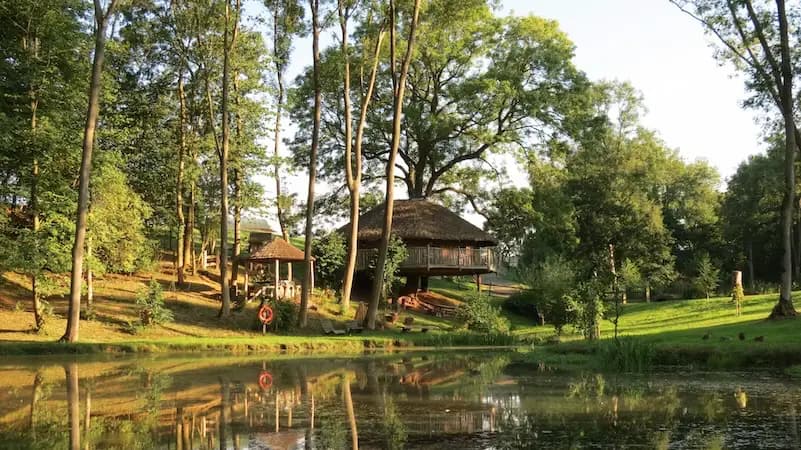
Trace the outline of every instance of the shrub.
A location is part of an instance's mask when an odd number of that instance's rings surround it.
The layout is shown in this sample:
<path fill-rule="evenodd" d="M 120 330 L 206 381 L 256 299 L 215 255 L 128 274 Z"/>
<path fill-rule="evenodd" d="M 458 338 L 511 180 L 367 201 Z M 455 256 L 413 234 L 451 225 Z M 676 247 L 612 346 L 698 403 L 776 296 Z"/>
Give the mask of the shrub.
<path fill-rule="evenodd" d="M 502 308 L 506 310 L 531 319 L 536 321 L 538 312 L 542 312 L 539 308 L 540 299 L 535 291 L 530 289 L 517 292 L 511 295 L 507 300 L 502 303 Z"/>
<path fill-rule="evenodd" d="M 599 343 L 595 355 L 600 366 L 604 369 L 620 372 L 643 372 L 650 371 L 655 361 L 656 352 L 652 344 L 647 343 L 641 340 L 632 338 L 623 338 L 616 341 L 615 340 Z"/>
<path fill-rule="evenodd" d="M 477 293 L 467 296 L 462 304 L 457 310 L 457 318 L 465 323 L 469 330 L 485 333 L 507 333 L 510 328 L 509 321 L 501 315 L 500 308 L 495 307 L 490 304 L 488 296 Z"/>
<path fill-rule="evenodd" d="M 575 288 L 576 278 L 575 272 L 570 262 L 561 257 L 551 257 L 529 270 L 525 277 L 529 285 L 533 287 L 529 298 L 534 302 L 539 312 L 543 313 L 547 322 L 553 325 L 557 334 L 561 334 L 563 327 L 574 321 L 574 315 L 570 305 L 571 294 Z"/>
<path fill-rule="evenodd" d="M 714 267 L 708 256 L 704 255 L 698 262 L 697 267 L 697 273 L 696 282 L 698 286 L 704 293 L 707 299 L 710 299 L 710 294 L 716 290 L 719 286 L 720 270 Z"/>
<path fill-rule="evenodd" d="M 408 252 L 404 243 L 394 232 L 390 236 L 384 268 L 383 277 L 383 290 L 382 295 L 384 299 L 388 298 L 393 291 L 400 287 L 401 278 L 397 274 L 399 268 L 402 263 L 408 256 Z M 378 257 L 378 251 L 375 250 L 368 265 L 370 276 L 373 278 Z"/>
<path fill-rule="evenodd" d="M 572 320 L 571 324 L 587 339 L 598 339 L 600 336 L 600 324 L 605 309 L 602 294 L 603 284 L 597 280 L 590 280 L 592 281 L 580 283 L 576 289 L 563 297 L 566 304 L 569 316 Z"/>
<path fill-rule="evenodd" d="M 741 311 L 742 303 L 745 297 L 743 286 L 741 284 L 733 287 L 731 295 L 732 301 L 735 306 L 737 316 L 740 315 Z"/>
<path fill-rule="evenodd" d="M 315 267 L 317 272 L 321 287 L 325 289 L 340 290 L 343 278 L 347 251 L 343 237 L 340 233 L 333 231 L 320 238 L 316 239 L 313 248 L 313 252 L 315 259 Z"/>
<path fill-rule="evenodd" d="M 274 331 L 290 331 L 295 327 L 298 314 L 298 307 L 294 302 L 286 300 L 277 300 L 271 299 L 265 303 L 273 310 L 273 319 L 268 328 Z M 261 327 L 261 323 L 259 320 L 258 324 L 259 330 Z"/>
<path fill-rule="evenodd" d="M 155 280 L 151 280 L 146 288 L 140 290 L 137 296 L 136 304 L 139 308 L 139 313 L 140 321 L 143 326 L 158 325 L 173 321 L 173 312 L 165 307 L 164 300 L 163 291 L 159 283 Z"/>

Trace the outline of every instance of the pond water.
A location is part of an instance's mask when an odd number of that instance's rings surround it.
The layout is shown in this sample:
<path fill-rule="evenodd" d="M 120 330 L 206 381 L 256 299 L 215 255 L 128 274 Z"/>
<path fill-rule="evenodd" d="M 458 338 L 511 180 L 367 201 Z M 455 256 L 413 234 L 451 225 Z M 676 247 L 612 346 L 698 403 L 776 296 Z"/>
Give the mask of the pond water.
<path fill-rule="evenodd" d="M 472 353 L 456 352 L 389 354 L 342 359 L 189 356 L 94 360 L 41 359 L 0 361 L 0 448 L 85 449 L 103 448 L 226 449 L 377 449 L 422 448 L 431 449 L 586 448 L 801 448 L 801 385 L 777 373 L 659 373 L 648 375 L 608 375 L 559 371 L 523 361 L 520 354 L 498 352 Z"/>

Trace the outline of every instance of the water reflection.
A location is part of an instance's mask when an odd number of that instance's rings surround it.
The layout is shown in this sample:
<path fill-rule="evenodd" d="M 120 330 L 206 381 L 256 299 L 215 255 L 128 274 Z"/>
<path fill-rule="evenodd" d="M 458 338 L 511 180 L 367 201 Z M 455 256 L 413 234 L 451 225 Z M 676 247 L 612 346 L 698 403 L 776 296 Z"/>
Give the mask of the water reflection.
<path fill-rule="evenodd" d="M 576 448 L 580 447 L 709 448 L 799 448 L 801 385 L 770 374 L 664 374 L 647 377 L 555 372 L 542 365 L 524 363 L 514 354 L 473 354 L 447 353 L 355 358 L 266 361 L 252 358 L 202 358 L 129 360 L 0 365 L 0 448 L 27 449 L 246 449 L 361 449 L 440 448 L 456 444 L 461 448 Z"/>

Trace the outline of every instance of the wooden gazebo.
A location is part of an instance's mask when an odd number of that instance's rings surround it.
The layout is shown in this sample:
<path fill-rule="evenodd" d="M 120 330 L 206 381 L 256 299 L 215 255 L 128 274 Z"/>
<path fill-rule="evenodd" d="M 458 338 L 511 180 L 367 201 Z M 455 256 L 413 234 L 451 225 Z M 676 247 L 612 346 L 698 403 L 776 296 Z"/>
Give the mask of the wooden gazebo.
<path fill-rule="evenodd" d="M 294 298 L 299 292 L 292 279 L 293 270 L 292 263 L 304 262 L 304 253 L 283 239 L 270 233 L 251 233 L 249 240 L 248 252 L 240 258 L 244 266 L 244 295 L 248 300 L 250 292 L 250 276 L 256 268 L 266 266 L 273 271 L 274 278 L 272 286 L 267 286 L 273 290 L 271 296 L 277 299 L 282 298 Z M 280 279 L 280 267 L 282 263 L 286 263 L 287 275 L 285 280 Z M 314 260 L 312 257 L 311 284 L 311 289 L 314 289 Z"/>
<path fill-rule="evenodd" d="M 414 289 L 421 288 L 427 291 L 428 277 L 437 276 L 479 275 L 495 272 L 497 261 L 495 249 L 497 243 L 496 239 L 447 208 L 424 199 L 394 200 L 392 232 L 405 243 L 408 255 L 399 268 L 399 275 L 407 277 L 407 287 Z M 357 270 L 365 270 L 374 256 L 381 236 L 386 205 L 382 204 L 360 215 L 359 220 L 357 264 Z M 351 226 L 347 224 L 339 230 L 349 239 Z"/>

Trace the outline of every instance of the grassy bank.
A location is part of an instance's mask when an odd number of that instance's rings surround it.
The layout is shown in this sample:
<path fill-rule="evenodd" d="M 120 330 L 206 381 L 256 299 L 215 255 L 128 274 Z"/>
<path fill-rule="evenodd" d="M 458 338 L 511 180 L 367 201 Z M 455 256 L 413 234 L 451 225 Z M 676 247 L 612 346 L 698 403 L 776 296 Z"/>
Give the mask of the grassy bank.
<path fill-rule="evenodd" d="M 507 336 L 485 335 L 456 331 L 454 321 L 405 311 L 396 324 L 387 329 L 348 336 L 324 336 L 320 326 L 320 319 L 330 319 L 336 328 L 344 329 L 346 321 L 353 319 L 357 306 L 353 303 L 351 310 L 343 313 L 335 301 L 322 295 L 314 297 L 307 328 L 277 334 L 273 332 L 262 335 L 256 316 L 257 304 L 252 304 L 222 320 L 216 317 L 219 306 L 217 282 L 204 276 L 189 276 L 186 289 L 177 289 L 171 282 L 174 276 L 169 265 L 164 263 L 159 272 L 130 276 L 108 275 L 95 281 L 94 320 L 81 320 L 79 344 L 67 344 L 55 342 L 65 329 L 66 298 L 56 296 L 48 299 L 53 308 L 53 313 L 40 333 L 32 333 L 33 324 L 27 278 L 7 272 L 0 283 L 0 355 L 22 355 L 189 352 L 333 354 L 352 354 L 371 349 L 394 349 L 398 348 L 506 345 L 514 344 L 514 339 Z M 174 321 L 165 325 L 134 329 L 128 324 L 137 322 L 139 314 L 134 301 L 137 294 L 152 277 L 164 286 L 165 305 L 174 313 Z M 403 333 L 400 328 L 406 318 L 413 318 L 415 332 Z M 428 328 L 430 332 L 420 333 L 422 327 Z"/>
<path fill-rule="evenodd" d="M 652 349 L 654 365 L 687 365 L 711 368 L 742 368 L 783 367 L 801 363 L 801 319 L 766 320 L 777 299 L 777 295 L 746 296 L 741 315 L 737 316 L 729 297 L 630 304 L 624 306 L 620 320 L 619 335 L 635 340 Z M 579 335 L 569 333 L 563 336 L 560 344 L 545 347 L 547 352 L 556 355 L 572 355 L 576 358 L 593 357 L 599 353 L 601 348 L 613 339 L 613 324 L 605 320 L 602 324 L 602 343 L 585 342 Z M 553 327 L 547 326 L 518 329 L 518 335 L 537 342 L 548 340 L 553 334 Z"/>
<path fill-rule="evenodd" d="M 516 345 L 512 337 L 501 335 L 484 335 L 461 332 L 453 332 L 402 334 L 392 331 L 385 331 L 343 336 L 325 336 L 281 335 L 271 334 L 263 336 L 242 337 L 174 338 L 136 339 L 115 342 L 87 341 L 76 343 L 62 343 L 51 341 L 8 341 L 0 342 L 0 356 L 25 355 L 150 353 L 212 352 L 231 354 L 264 353 L 312 354 L 319 355 L 340 355 L 355 354 L 373 350 L 378 350 L 450 348 L 507 347 Z"/>

